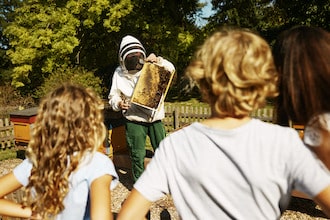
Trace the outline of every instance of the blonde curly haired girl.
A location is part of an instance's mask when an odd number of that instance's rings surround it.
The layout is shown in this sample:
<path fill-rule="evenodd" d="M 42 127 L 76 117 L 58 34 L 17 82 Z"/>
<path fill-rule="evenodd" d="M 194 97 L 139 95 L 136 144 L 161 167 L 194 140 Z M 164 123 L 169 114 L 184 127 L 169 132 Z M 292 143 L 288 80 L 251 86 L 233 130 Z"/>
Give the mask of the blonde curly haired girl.
<path fill-rule="evenodd" d="M 106 129 L 103 123 L 102 102 L 91 90 L 76 85 L 66 84 L 56 89 L 41 101 L 35 123 L 34 122 L 32 136 L 26 151 L 26 159 L 11 173 L 0 178 L 0 198 L 25 185 L 27 194 L 22 205 L 0 199 L 0 215 L 5 215 L 17 217 L 48 219 L 112 219 L 110 197 L 110 191 L 118 182 L 118 178 L 112 162 L 108 157 L 96 151 L 104 141 Z"/>

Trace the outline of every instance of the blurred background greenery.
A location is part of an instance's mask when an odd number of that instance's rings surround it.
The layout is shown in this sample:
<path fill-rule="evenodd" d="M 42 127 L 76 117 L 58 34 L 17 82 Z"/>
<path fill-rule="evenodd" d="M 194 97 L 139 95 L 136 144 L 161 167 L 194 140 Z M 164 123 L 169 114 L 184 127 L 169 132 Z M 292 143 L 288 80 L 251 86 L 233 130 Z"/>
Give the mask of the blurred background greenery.
<path fill-rule="evenodd" d="M 142 41 L 148 53 L 153 52 L 170 60 L 176 67 L 176 77 L 169 92 L 168 98 L 172 101 L 191 98 L 197 93 L 187 94 L 186 89 L 190 86 L 188 81 L 184 79 L 184 71 L 196 49 L 210 33 L 223 26 L 233 26 L 249 28 L 261 34 L 271 45 L 280 32 L 298 24 L 318 26 L 330 31 L 330 0 L 313 0 L 309 1 L 283 0 L 185 0 L 181 1 L 169 0 L 97 0 L 93 1 L 81 0 L 59 0 L 55 1 L 27 0 L 0 0 L 0 86 L 9 86 L 26 101 L 18 104 L 23 105 L 31 105 L 31 100 L 35 102 L 53 87 L 64 81 L 73 81 L 94 88 L 103 98 L 107 97 L 113 72 L 118 64 L 118 50 L 121 38 L 129 33 Z M 211 13 L 204 13 L 205 9 L 212 9 Z"/>

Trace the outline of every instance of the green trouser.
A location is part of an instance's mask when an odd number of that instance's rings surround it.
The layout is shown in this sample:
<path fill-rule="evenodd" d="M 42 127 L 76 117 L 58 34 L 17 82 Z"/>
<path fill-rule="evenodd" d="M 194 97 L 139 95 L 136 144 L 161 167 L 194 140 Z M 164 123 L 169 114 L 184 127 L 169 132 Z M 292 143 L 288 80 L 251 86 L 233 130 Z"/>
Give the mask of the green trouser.
<path fill-rule="evenodd" d="M 154 150 L 158 147 L 160 142 L 164 139 L 165 135 L 165 127 L 161 121 L 156 121 L 152 123 L 146 123 L 127 121 L 126 124 L 126 136 L 127 144 L 130 154 L 132 165 L 132 171 L 134 182 L 139 178 L 144 170 L 144 159 L 146 155 L 146 147 L 145 149 L 147 135 L 149 136 L 152 147 Z"/>

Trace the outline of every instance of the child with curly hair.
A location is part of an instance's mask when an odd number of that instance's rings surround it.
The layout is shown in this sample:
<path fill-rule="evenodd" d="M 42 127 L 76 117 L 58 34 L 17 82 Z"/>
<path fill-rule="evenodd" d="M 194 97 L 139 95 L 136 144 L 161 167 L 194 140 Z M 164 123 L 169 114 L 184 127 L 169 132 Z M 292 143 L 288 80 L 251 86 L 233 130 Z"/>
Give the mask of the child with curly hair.
<path fill-rule="evenodd" d="M 43 99 L 40 104 L 31 139 L 26 150 L 26 159 L 10 173 L 0 177 L 0 215 L 33 219 L 113 219 L 111 211 L 111 190 L 118 184 L 118 177 L 111 159 L 96 150 L 102 145 L 106 130 L 103 123 L 102 102 L 91 90 L 76 85 L 66 84 L 56 89 Z M 24 186 L 26 194 L 23 200 L 23 205 L 4 199 L 6 195 Z"/>

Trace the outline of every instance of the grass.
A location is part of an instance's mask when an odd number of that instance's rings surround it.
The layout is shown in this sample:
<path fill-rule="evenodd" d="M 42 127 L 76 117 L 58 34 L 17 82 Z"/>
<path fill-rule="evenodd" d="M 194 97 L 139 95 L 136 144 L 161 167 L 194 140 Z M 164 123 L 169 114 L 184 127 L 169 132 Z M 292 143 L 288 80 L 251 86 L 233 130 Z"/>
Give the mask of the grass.
<path fill-rule="evenodd" d="M 12 148 L 8 149 L 1 149 L 0 152 L 0 161 L 3 161 L 4 160 L 16 158 L 16 149 Z"/>

